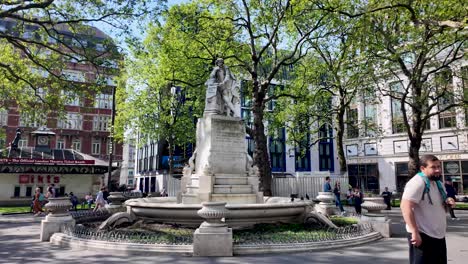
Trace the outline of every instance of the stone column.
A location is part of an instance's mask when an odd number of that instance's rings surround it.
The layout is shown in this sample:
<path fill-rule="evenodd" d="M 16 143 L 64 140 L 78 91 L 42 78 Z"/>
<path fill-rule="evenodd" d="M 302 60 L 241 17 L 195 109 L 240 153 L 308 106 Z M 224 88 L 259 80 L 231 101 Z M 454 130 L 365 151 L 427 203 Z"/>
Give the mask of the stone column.
<path fill-rule="evenodd" d="M 319 192 L 317 197 L 316 198 L 321 201 L 320 202 L 317 206 L 316 204 L 316 210 L 317 212 L 327 216 L 336 214 L 335 213 L 335 206 L 334 201 L 335 197 L 333 193 L 331 192 Z"/>
<path fill-rule="evenodd" d="M 205 219 L 205 220 L 195 232 L 193 242 L 193 256 L 233 256 L 233 246 L 232 229 L 228 227 L 226 223 L 221 220 L 227 216 L 228 212 L 225 206 L 227 202 L 206 202 L 202 203 L 203 207 L 196 213 L 201 217 Z"/>
<path fill-rule="evenodd" d="M 391 219 L 388 219 L 387 216 L 381 213 L 381 210 L 383 210 L 387 207 L 384 201 L 383 197 L 365 197 L 363 202 L 361 206 L 368 211 L 360 217 L 362 222 L 367 222 L 371 224 L 374 231 L 380 232 L 382 236 L 387 238 L 391 236 L 391 232 L 390 227 L 391 223 Z"/>
<path fill-rule="evenodd" d="M 75 221 L 68 211 L 72 205 L 68 197 L 61 197 L 59 198 L 49 198 L 49 202 L 45 206 L 45 208 L 49 213 L 44 220 L 41 221 L 41 229 L 40 240 L 44 242 L 45 241 L 49 241 L 51 236 L 55 233 L 61 232 L 65 226 L 75 226 Z"/>

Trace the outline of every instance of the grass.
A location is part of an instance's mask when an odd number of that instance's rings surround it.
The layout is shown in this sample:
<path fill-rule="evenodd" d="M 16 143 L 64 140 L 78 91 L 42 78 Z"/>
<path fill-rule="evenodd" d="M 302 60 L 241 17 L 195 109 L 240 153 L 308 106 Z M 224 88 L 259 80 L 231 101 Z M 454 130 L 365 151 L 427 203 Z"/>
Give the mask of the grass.
<path fill-rule="evenodd" d="M 13 213 L 26 213 L 31 212 L 31 208 L 28 206 L 21 206 L 19 207 L 0 207 L 0 213 L 4 214 Z"/>
<path fill-rule="evenodd" d="M 0 207 L 0 213 L 2 214 L 21 213 L 27 213 L 31 212 L 31 208 L 28 206 L 3 206 L 5 207 Z M 88 207 L 86 203 L 84 206 L 79 204 L 77 207 L 80 210 L 88 209 Z M 94 208 L 94 203 L 91 208 L 91 209 Z"/>
<path fill-rule="evenodd" d="M 358 222 L 357 218 L 340 216 L 331 216 L 330 219 L 333 223 L 339 227 L 341 227 L 351 225 L 359 223 Z"/>

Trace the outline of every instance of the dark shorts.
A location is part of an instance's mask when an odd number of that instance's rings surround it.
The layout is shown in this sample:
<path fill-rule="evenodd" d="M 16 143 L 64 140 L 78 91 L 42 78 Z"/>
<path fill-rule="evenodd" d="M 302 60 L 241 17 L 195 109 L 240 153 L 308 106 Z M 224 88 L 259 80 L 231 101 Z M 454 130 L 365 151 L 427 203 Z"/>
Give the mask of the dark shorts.
<path fill-rule="evenodd" d="M 409 232 L 408 234 L 409 252 L 410 264 L 447 264 L 447 257 L 446 242 L 445 238 L 439 239 L 431 237 L 423 233 L 420 233 L 422 240 L 422 244 L 418 247 L 411 244 L 411 235 Z"/>

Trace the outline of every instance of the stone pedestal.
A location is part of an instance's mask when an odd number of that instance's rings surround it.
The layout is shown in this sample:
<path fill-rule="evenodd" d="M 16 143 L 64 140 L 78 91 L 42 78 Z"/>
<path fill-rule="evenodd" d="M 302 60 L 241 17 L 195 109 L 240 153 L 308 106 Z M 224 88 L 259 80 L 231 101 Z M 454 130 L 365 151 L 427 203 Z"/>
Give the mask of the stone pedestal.
<path fill-rule="evenodd" d="M 367 210 L 370 214 L 380 213 L 380 211 L 385 209 L 388 207 L 387 206 L 384 202 L 384 201 L 383 197 L 366 197 L 362 200 L 364 201 L 361 205 L 361 207 Z"/>
<path fill-rule="evenodd" d="M 75 226 L 75 221 L 68 211 L 72 205 L 68 197 L 62 197 L 60 198 L 49 198 L 49 202 L 45 206 L 45 208 L 49 213 L 44 220 L 41 221 L 41 227 L 40 240 L 44 242 L 45 241 L 49 241 L 51 236 L 55 233 L 61 232 L 65 226 Z"/>
<path fill-rule="evenodd" d="M 335 213 L 335 206 L 334 201 L 335 197 L 333 193 L 331 192 L 319 192 L 317 197 L 316 198 L 321 201 L 320 202 L 319 204 L 315 206 L 317 212 L 327 216 L 336 214 Z"/>
<path fill-rule="evenodd" d="M 366 222 L 371 224 L 373 229 L 378 232 L 384 237 L 387 238 L 391 237 L 391 231 L 390 227 L 391 223 L 391 219 L 388 219 L 385 215 L 379 214 L 370 213 L 366 213 L 361 216 L 361 222 L 366 223 Z"/>
<path fill-rule="evenodd" d="M 207 220 L 201 224 L 199 228 L 195 230 L 193 241 L 193 252 L 194 256 L 233 256 L 233 246 L 232 229 L 228 227 L 226 223 L 221 220 L 228 215 L 228 210 L 225 208 L 226 202 L 206 202 L 201 204 L 204 206 L 196 213 L 201 217 Z"/>
<path fill-rule="evenodd" d="M 126 209 L 123 205 L 123 203 L 126 199 L 121 192 L 110 192 L 108 199 L 110 202 L 110 204 L 108 204 L 104 207 L 112 214 L 119 212 L 124 212 L 127 210 Z"/>
<path fill-rule="evenodd" d="M 211 115 L 205 114 L 205 117 L 199 119 L 197 125 L 197 147 L 193 165 L 194 171 L 188 179 L 184 179 L 183 183 L 188 182 L 181 189 L 186 191 L 181 196 L 182 203 L 187 204 L 198 204 L 203 202 L 216 201 L 223 201 L 231 204 L 252 203 L 263 203 L 263 198 L 258 191 L 258 183 L 250 178 L 255 176 L 251 167 L 250 157 L 248 156 L 245 138 L 245 125 L 241 118 L 213 114 Z"/>

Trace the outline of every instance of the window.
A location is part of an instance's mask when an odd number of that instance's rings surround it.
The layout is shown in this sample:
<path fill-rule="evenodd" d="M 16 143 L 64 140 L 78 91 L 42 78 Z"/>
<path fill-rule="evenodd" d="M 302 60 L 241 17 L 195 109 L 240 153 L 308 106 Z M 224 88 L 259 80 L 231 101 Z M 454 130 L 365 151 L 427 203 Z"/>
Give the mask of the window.
<path fill-rule="evenodd" d="M 276 134 L 276 137 L 272 138 L 270 138 L 270 143 L 269 148 L 271 165 L 272 171 L 285 171 L 285 129 L 283 128 L 284 129 L 279 129 Z"/>
<path fill-rule="evenodd" d="M 19 124 L 20 127 L 27 127 L 36 128 L 46 124 L 47 120 L 45 114 L 41 113 L 35 113 L 33 114 L 22 114 L 20 115 Z"/>
<path fill-rule="evenodd" d="M 333 151 L 333 130 L 331 125 L 323 124 L 319 131 L 319 139 L 320 137 L 318 148 L 319 146 L 319 171 L 329 171 L 334 172 Z"/>
<path fill-rule="evenodd" d="M 93 139 L 92 146 L 92 154 L 95 155 L 99 155 L 101 150 L 101 144 L 100 139 Z"/>
<path fill-rule="evenodd" d="M 452 74 L 450 70 L 446 70 L 436 74 L 435 78 L 435 82 L 437 90 L 442 93 L 442 97 L 439 98 L 438 105 L 439 111 L 444 111 L 439 114 L 439 128 L 447 128 L 456 127 L 456 112 L 454 107 L 447 109 L 449 110 L 443 110 L 448 107 L 454 104 L 454 98 L 452 80 Z"/>
<path fill-rule="evenodd" d="M 67 113 L 67 114 L 63 119 L 59 119 L 57 123 L 57 127 L 59 128 L 66 129 L 70 129 L 81 130 L 82 128 L 82 118 L 81 114 L 77 113 Z"/>
<path fill-rule="evenodd" d="M 8 111 L 3 109 L 0 109 L 0 126 L 5 126 L 7 125 L 8 117 Z"/>
<path fill-rule="evenodd" d="M 116 77 L 112 76 L 106 75 L 101 75 L 96 78 L 96 82 L 99 84 L 103 85 L 104 84 L 111 86 L 115 86 L 116 85 L 114 79 Z"/>
<path fill-rule="evenodd" d="M 99 115 L 101 116 L 94 116 L 93 119 L 93 131 L 108 131 L 110 122 L 111 120 L 111 116 L 105 116 Z"/>
<path fill-rule="evenodd" d="M 57 140 L 56 144 L 56 148 L 59 149 L 65 149 L 65 141 L 64 139 L 61 139 Z"/>
<path fill-rule="evenodd" d="M 377 164 L 360 164 L 358 165 L 348 165 L 349 184 L 353 187 L 359 187 L 363 191 L 368 192 L 379 193 L 379 177 L 378 168 Z"/>
<path fill-rule="evenodd" d="M 112 95 L 110 94 L 104 94 L 100 93 L 95 96 L 95 103 L 94 107 L 97 108 L 111 109 L 112 107 Z"/>
<path fill-rule="evenodd" d="M 79 139 L 74 139 L 72 142 L 72 149 L 79 152 L 81 151 L 81 140 Z"/>
<path fill-rule="evenodd" d="M 370 137 L 375 137 L 377 132 L 377 104 L 376 106 L 374 95 L 367 92 L 364 96 L 364 122 L 365 136 Z"/>
<path fill-rule="evenodd" d="M 20 197 L 20 190 L 21 190 L 20 186 L 15 186 L 14 188 L 14 192 L 13 197 Z"/>
<path fill-rule="evenodd" d="M 28 140 L 26 139 L 20 139 L 18 142 L 18 148 L 26 148 L 28 145 Z"/>
<path fill-rule="evenodd" d="M 24 196 L 28 197 L 31 197 L 32 195 L 32 186 L 26 186 L 26 195 Z"/>
<path fill-rule="evenodd" d="M 62 75 L 66 80 L 78 82 L 85 82 L 85 76 L 83 72 L 77 71 L 67 70 L 63 70 L 62 73 Z"/>
<path fill-rule="evenodd" d="M 395 82 L 390 84 L 390 89 L 394 96 L 399 97 L 397 98 L 391 98 L 391 102 L 392 122 L 392 132 L 393 134 L 405 132 L 406 128 L 404 123 L 403 116 L 401 109 L 401 102 L 399 94 L 400 95 L 404 92 L 403 90 L 403 86 L 401 82 Z"/>
<path fill-rule="evenodd" d="M 346 122 L 347 124 L 347 138 L 356 138 L 359 136 L 358 119 L 358 109 L 356 108 L 352 108 L 347 110 Z"/>
<path fill-rule="evenodd" d="M 68 91 L 62 90 L 62 96 L 64 96 L 66 104 L 72 106 L 80 106 L 80 96 L 76 93 L 72 91 Z"/>

